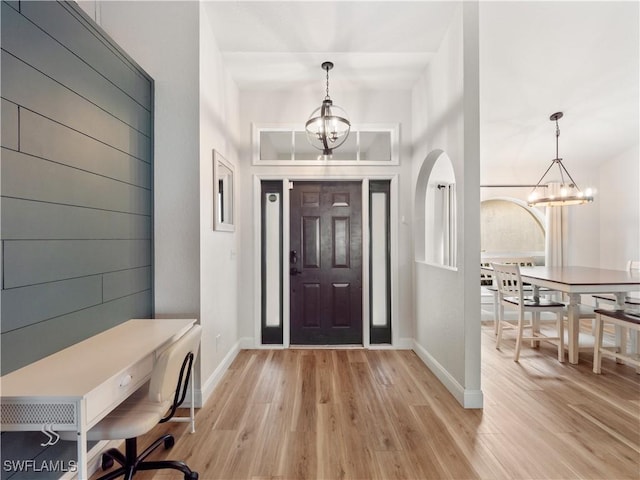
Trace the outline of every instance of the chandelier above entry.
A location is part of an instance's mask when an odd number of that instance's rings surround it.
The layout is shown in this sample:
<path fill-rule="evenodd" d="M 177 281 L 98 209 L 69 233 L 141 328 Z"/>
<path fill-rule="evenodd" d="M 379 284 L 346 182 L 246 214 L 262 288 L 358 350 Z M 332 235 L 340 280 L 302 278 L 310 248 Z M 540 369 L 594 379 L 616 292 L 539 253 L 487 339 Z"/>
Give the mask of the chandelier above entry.
<path fill-rule="evenodd" d="M 326 71 L 326 95 L 320 107 L 313 111 L 305 125 L 307 137 L 312 146 L 318 149 L 322 150 L 323 155 L 327 156 L 332 154 L 334 149 L 343 144 L 346 140 L 349 134 L 351 125 L 344 110 L 338 106 L 334 105 L 329 95 L 329 71 L 334 67 L 334 63 L 328 61 L 321 64 L 322 69 Z"/>
<path fill-rule="evenodd" d="M 528 197 L 528 206 L 561 206 L 578 205 L 593 202 L 593 193 L 589 187 L 584 192 L 580 189 L 563 164 L 558 152 L 558 140 L 560 133 L 558 124 L 558 120 L 563 117 L 563 112 L 556 112 L 550 116 L 550 120 L 556 122 L 556 157 L 544 173 Z M 541 183 L 554 165 L 558 166 L 560 176 L 559 181 L 550 181 L 549 185 Z M 544 188 L 547 188 L 547 192 L 541 193 Z"/>

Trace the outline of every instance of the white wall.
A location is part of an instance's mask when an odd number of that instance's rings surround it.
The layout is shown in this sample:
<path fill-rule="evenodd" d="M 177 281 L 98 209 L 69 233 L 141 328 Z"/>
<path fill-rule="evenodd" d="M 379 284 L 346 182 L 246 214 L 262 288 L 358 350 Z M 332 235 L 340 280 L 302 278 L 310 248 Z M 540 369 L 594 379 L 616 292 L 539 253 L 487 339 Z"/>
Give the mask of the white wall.
<path fill-rule="evenodd" d="M 241 162 L 248 168 L 243 168 L 239 191 L 242 198 L 242 224 L 243 234 L 240 247 L 242 252 L 240 282 L 243 287 L 243 294 L 254 299 L 256 294 L 253 290 L 254 280 L 259 273 L 256 268 L 254 237 L 249 233 L 259 218 L 260 212 L 253 211 L 253 176 L 262 174 L 287 178 L 298 178 L 302 176 L 326 176 L 330 177 L 399 174 L 398 219 L 403 217 L 408 221 L 397 226 L 399 239 L 398 244 L 399 257 L 397 266 L 399 279 L 398 290 L 399 297 L 396 302 L 398 327 L 393 333 L 394 338 L 407 345 L 413 334 L 411 283 L 410 185 L 411 97 L 410 92 L 396 91 L 344 91 L 339 88 L 339 75 L 332 80 L 331 96 L 335 103 L 344 108 L 353 124 L 378 123 L 400 123 L 400 166 L 382 167 L 313 166 L 293 167 L 263 167 L 251 165 L 251 122 L 262 124 L 290 124 L 303 126 L 312 111 L 318 107 L 324 96 L 322 88 L 322 72 L 318 65 L 319 79 L 317 91 L 241 91 L 240 96 L 240 118 L 242 145 Z M 255 329 L 258 313 L 255 309 L 255 304 L 247 301 L 239 305 L 240 336 L 260 342 Z M 251 258 L 244 255 L 250 252 Z"/>
<path fill-rule="evenodd" d="M 154 199 L 155 273 L 154 280 L 156 317 L 198 317 L 203 327 L 202 347 L 197 378 L 205 397 L 238 348 L 237 325 L 237 233 L 212 232 L 212 149 L 217 149 L 231 162 L 237 162 L 238 125 L 238 90 L 226 73 L 202 4 L 194 1 L 100 2 L 81 2 L 86 12 L 137 62 L 152 76 L 155 82 Z"/>
<path fill-rule="evenodd" d="M 200 5 L 200 70 L 199 74 L 200 96 L 200 182 L 200 256 L 201 322 L 203 326 L 201 357 L 201 372 L 205 397 L 210 393 L 226 367 L 238 350 L 238 317 L 237 313 L 238 271 L 238 239 L 241 233 L 239 224 L 234 232 L 213 231 L 213 169 L 212 154 L 213 148 L 235 166 L 235 176 L 239 175 L 238 155 L 237 150 L 239 131 L 238 114 L 239 110 L 238 89 L 226 70 L 211 27 L 206 6 Z M 235 193 L 235 202 L 242 202 L 242 194 Z M 236 205 L 235 212 L 241 211 Z"/>
<path fill-rule="evenodd" d="M 84 2 L 80 4 L 115 41 L 155 79 L 154 153 L 154 258 L 155 262 L 154 287 L 156 317 L 184 316 L 199 316 L 200 303 L 199 212 L 198 112 L 198 2 L 175 1 L 123 2 L 100 1 L 93 4 Z"/>
<path fill-rule="evenodd" d="M 466 407 L 481 407 L 482 395 L 480 388 L 480 312 L 479 265 L 480 261 L 479 234 L 479 139 L 478 28 L 477 4 L 463 2 L 439 50 L 413 91 L 413 192 L 421 168 L 430 152 L 440 149 L 447 153 L 453 165 L 456 178 L 458 213 L 458 266 L 456 270 L 438 267 L 415 261 L 415 350 L 457 399 Z M 430 169 L 437 157 L 432 155 L 426 168 Z"/>
<path fill-rule="evenodd" d="M 600 168 L 599 175 L 600 182 L 595 200 L 595 206 L 599 211 L 599 246 L 600 268 L 625 269 L 627 260 L 640 260 L 640 152 L 637 144 L 636 146 L 619 156 L 603 163 Z M 591 231 L 590 238 L 595 233 Z"/>

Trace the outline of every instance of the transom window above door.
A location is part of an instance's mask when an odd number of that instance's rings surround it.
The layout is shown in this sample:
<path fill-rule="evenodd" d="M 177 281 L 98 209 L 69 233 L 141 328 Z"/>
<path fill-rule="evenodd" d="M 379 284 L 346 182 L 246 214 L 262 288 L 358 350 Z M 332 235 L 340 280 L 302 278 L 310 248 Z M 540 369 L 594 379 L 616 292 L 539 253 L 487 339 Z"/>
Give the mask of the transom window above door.
<path fill-rule="evenodd" d="M 253 165 L 324 165 L 328 164 L 351 165 L 399 165 L 398 149 L 399 133 L 399 126 L 395 124 L 367 124 L 369 125 L 353 126 L 345 143 L 335 150 L 330 157 L 324 157 L 321 150 L 314 148 L 307 139 L 306 133 L 302 127 L 287 125 L 253 125 Z"/>

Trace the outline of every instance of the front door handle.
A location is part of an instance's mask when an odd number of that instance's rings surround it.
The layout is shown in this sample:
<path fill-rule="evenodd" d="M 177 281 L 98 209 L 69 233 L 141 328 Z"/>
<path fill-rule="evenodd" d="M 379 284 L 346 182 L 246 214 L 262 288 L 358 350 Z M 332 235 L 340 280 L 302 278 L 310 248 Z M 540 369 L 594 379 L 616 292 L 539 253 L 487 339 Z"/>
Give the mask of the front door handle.
<path fill-rule="evenodd" d="M 290 275 L 294 276 L 297 275 L 301 274 L 303 272 L 299 271 L 296 267 L 291 267 L 290 270 Z"/>

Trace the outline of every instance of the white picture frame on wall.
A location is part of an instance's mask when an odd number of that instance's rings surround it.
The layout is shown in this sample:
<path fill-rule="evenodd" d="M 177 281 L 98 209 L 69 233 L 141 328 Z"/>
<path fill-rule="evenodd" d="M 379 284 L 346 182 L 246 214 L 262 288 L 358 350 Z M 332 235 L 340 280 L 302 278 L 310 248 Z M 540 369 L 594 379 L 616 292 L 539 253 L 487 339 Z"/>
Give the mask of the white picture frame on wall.
<path fill-rule="evenodd" d="M 231 232 L 235 231 L 235 171 L 233 163 L 224 158 L 219 152 L 213 149 L 213 230 Z"/>

